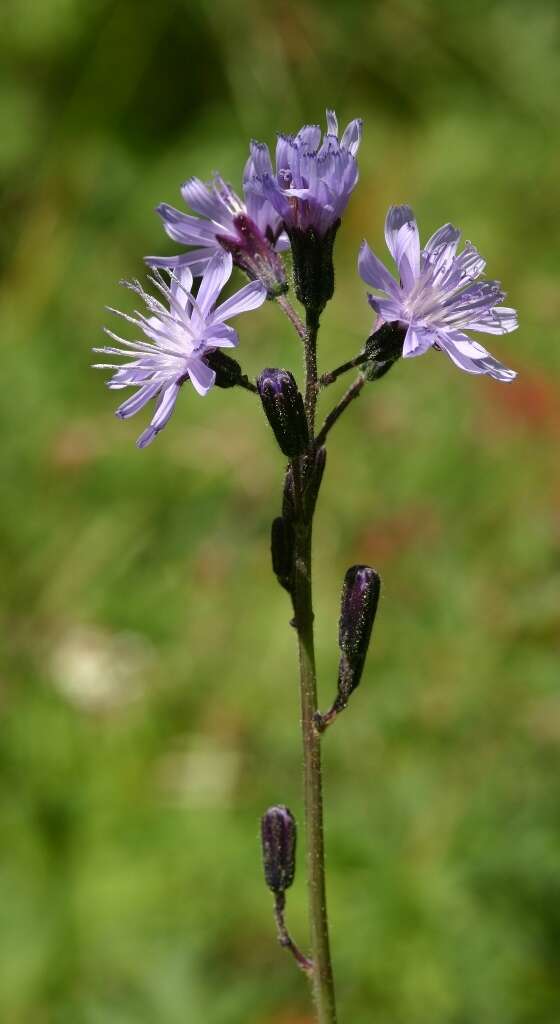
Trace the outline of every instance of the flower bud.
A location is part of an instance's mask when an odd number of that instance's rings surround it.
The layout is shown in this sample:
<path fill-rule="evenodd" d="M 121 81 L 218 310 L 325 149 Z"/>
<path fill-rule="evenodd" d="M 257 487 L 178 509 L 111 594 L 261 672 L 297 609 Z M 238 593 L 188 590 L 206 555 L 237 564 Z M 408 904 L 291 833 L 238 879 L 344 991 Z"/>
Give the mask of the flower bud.
<path fill-rule="evenodd" d="M 261 834 L 264 871 L 266 883 L 273 893 L 277 894 L 282 893 L 292 885 L 295 873 L 296 829 L 296 822 L 288 808 L 282 805 L 277 805 L 268 809 L 261 820 Z"/>
<path fill-rule="evenodd" d="M 291 459 L 301 454 L 307 446 L 309 441 L 308 427 L 303 400 L 293 376 L 288 370 L 270 368 L 262 371 L 257 381 L 257 386 L 264 410 L 282 452 Z"/>
<path fill-rule="evenodd" d="M 305 230 L 295 227 L 288 230 L 292 251 L 295 294 L 306 310 L 318 317 L 334 293 L 333 247 L 340 220 L 338 218 L 324 234 L 320 235 L 314 227 L 310 227 Z"/>
<path fill-rule="evenodd" d="M 341 611 L 339 625 L 339 649 L 352 660 L 365 658 L 377 609 L 380 590 L 380 577 L 374 569 L 364 565 L 354 565 L 347 570 L 344 581 L 341 598 Z"/>
<path fill-rule="evenodd" d="M 271 553 L 273 570 L 277 577 L 279 582 L 286 590 L 291 591 L 291 579 L 293 567 L 294 549 L 294 541 L 293 528 L 290 521 L 280 516 L 273 520 L 271 528 Z"/>

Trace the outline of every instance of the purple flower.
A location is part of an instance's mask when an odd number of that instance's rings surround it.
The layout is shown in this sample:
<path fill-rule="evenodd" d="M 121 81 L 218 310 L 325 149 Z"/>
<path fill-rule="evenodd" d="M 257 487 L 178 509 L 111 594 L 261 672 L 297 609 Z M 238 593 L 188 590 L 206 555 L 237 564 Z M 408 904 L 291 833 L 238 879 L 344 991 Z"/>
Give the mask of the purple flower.
<path fill-rule="evenodd" d="M 230 277 L 232 269 L 232 256 L 222 251 L 210 258 L 195 298 L 191 292 L 193 278 L 191 270 L 184 266 L 171 275 L 169 286 L 157 269 L 150 279 L 163 297 L 164 302 L 147 293 L 138 282 L 122 282 L 126 286 L 138 294 L 148 308 L 149 316 L 136 311 L 134 317 L 110 308 L 111 311 L 141 330 L 148 340 L 127 340 L 107 329 L 106 333 L 123 347 L 102 347 L 93 351 L 123 357 L 130 362 L 123 364 L 95 364 L 96 368 L 116 370 L 107 385 L 114 390 L 132 387 L 139 389 L 117 409 L 116 415 L 123 419 L 132 416 L 152 399 L 157 399 L 155 411 L 149 426 L 137 440 L 138 447 L 143 448 L 150 444 L 167 423 L 173 411 L 181 386 L 189 379 L 199 395 L 207 395 L 217 376 L 204 359 L 217 348 L 233 347 L 238 344 L 237 332 L 224 322 L 236 315 L 259 307 L 266 299 L 266 289 L 258 282 L 250 283 L 219 305 L 215 305 L 221 290 Z"/>
<path fill-rule="evenodd" d="M 386 297 L 367 296 L 381 322 L 399 322 L 407 328 L 402 354 L 405 358 L 421 355 L 431 347 L 444 351 L 459 368 L 471 374 L 486 374 L 499 381 L 509 382 L 516 377 L 516 372 L 504 366 L 481 345 L 468 337 L 467 330 L 493 334 L 505 334 L 517 329 L 517 316 L 514 309 L 499 306 L 505 296 L 498 281 L 477 280 L 483 272 L 486 263 L 471 243 L 467 242 L 461 253 L 456 254 L 461 232 L 448 223 L 435 232 L 421 251 L 417 225 L 411 208 L 404 205 L 391 207 L 386 218 L 385 231 L 386 242 L 398 268 L 400 279 L 398 284 L 364 240 L 359 253 L 358 268 L 362 279 Z"/>
<path fill-rule="evenodd" d="M 263 202 L 268 201 L 281 217 L 289 234 L 294 228 L 305 232 L 312 227 L 321 238 L 339 220 L 358 181 L 356 154 L 361 140 L 362 121 L 357 119 L 350 122 L 339 141 L 337 117 L 333 111 L 327 111 L 327 131 L 323 138 L 319 125 L 306 125 L 294 136 L 279 134 L 276 149 L 276 170 L 273 169 L 268 147 L 255 141 L 251 145 L 253 173 L 246 185 L 246 193 L 253 192 Z"/>
<path fill-rule="evenodd" d="M 197 216 L 184 213 L 162 202 L 157 208 L 167 234 L 180 244 L 195 247 L 182 255 L 170 257 L 146 257 L 146 263 L 151 266 L 171 268 L 188 267 L 195 277 L 202 274 L 213 256 L 224 249 L 232 254 L 234 260 L 251 278 L 263 281 L 269 294 L 278 294 L 287 288 L 284 268 L 277 253 L 290 247 L 279 215 L 267 200 L 251 191 L 246 193 L 246 201 L 242 200 L 220 176 L 216 175 L 212 182 L 206 183 L 195 177 L 188 179 L 180 190 L 187 205 L 196 212 Z M 245 168 L 244 187 L 254 174 L 251 157 Z"/>

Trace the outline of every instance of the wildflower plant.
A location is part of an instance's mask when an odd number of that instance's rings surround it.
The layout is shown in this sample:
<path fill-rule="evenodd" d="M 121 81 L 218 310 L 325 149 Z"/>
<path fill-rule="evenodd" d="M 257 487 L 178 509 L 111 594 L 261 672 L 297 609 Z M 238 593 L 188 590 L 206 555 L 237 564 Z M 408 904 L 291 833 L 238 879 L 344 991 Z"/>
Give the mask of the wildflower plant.
<path fill-rule="evenodd" d="M 260 405 L 286 463 L 278 510 L 271 524 L 271 559 L 274 574 L 290 600 L 298 644 L 304 771 L 304 814 L 310 929 L 309 957 L 301 951 L 288 932 L 285 919 L 286 893 L 295 875 L 296 821 L 283 803 L 266 810 L 261 825 L 265 880 L 274 896 L 274 911 L 279 940 L 311 980 L 318 1022 L 328 1024 L 337 1021 L 326 901 L 321 764 L 322 737 L 352 699 L 363 676 L 382 583 L 373 566 L 351 565 L 342 581 L 338 678 L 330 709 L 319 711 L 313 629 L 312 576 L 312 533 L 314 513 L 326 465 L 326 446 L 335 423 L 370 383 L 380 381 L 400 359 L 415 358 L 433 349 L 444 354 L 463 371 L 508 383 L 516 377 L 469 333 L 507 334 L 517 327 L 515 310 L 502 306 L 505 295 L 498 282 L 482 278 L 485 262 L 469 241 L 459 252 L 460 231 L 446 223 L 422 246 L 416 221 L 409 205 L 391 206 L 385 222 L 385 239 L 398 274 L 395 278 L 364 240 L 358 255 L 358 272 L 369 287 L 368 300 L 376 315 L 375 326 L 352 359 L 319 375 L 317 346 L 321 314 L 334 292 L 333 246 L 344 212 L 358 181 L 357 157 L 363 122 L 353 119 L 339 138 L 337 116 L 328 110 L 326 134 L 316 125 L 306 125 L 294 135 L 278 135 L 274 166 L 267 146 L 253 141 L 243 175 L 243 199 L 217 175 L 208 185 L 192 177 L 180 189 L 191 214 L 164 204 L 157 208 L 167 234 L 185 250 L 171 257 L 148 256 L 151 290 L 136 281 L 124 283 L 138 296 L 145 311 L 131 315 L 110 310 L 142 336 L 128 339 L 107 328 L 112 344 L 94 350 L 123 361 L 94 364 L 113 373 L 107 383 L 111 390 L 134 389 L 115 411 L 121 419 L 142 413 L 146 405 L 155 403 L 150 421 L 137 440 L 139 449 L 149 445 L 168 422 L 182 391 L 192 389 L 203 397 L 212 387 L 241 388 L 254 394 L 255 413 Z M 238 334 L 229 321 L 241 313 L 256 309 L 267 299 L 276 303 L 295 331 L 295 364 L 303 357 L 302 387 L 290 369 L 265 367 L 253 383 L 225 350 L 238 346 Z M 317 399 L 338 377 L 355 369 L 357 376 L 320 425 L 316 424 Z M 235 267 L 250 281 L 224 301 L 220 296 Z M 290 275 L 283 254 L 290 254 L 292 286 L 303 312 L 299 313 L 288 296 Z"/>

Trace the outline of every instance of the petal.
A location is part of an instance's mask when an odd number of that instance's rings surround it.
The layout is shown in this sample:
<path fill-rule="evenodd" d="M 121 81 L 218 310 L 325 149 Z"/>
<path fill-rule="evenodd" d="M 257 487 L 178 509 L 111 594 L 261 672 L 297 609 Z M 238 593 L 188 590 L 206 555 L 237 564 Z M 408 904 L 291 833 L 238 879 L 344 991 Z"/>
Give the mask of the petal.
<path fill-rule="evenodd" d="M 215 323 L 209 330 L 206 336 L 205 343 L 208 348 L 219 347 L 236 347 L 239 341 L 237 332 L 234 328 L 222 323 Z"/>
<path fill-rule="evenodd" d="M 173 297 L 184 310 L 186 308 L 191 298 L 191 293 L 193 282 L 193 275 L 191 270 L 188 265 L 183 264 L 174 270 L 170 284 L 170 292 Z"/>
<path fill-rule="evenodd" d="M 168 422 L 174 410 L 176 400 L 180 389 L 180 385 L 174 381 L 163 391 L 157 405 L 157 408 L 149 426 L 142 433 L 138 438 L 136 442 L 137 447 L 142 449 L 148 446 L 155 438 Z"/>
<path fill-rule="evenodd" d="M 327 109 L 326 111 L 327 129 L 327 134 L 333 135 L 338 138 L 338 122 L 337 117 L 335 112 Z"/>
<path fill-rule="evenodd" d="M 368 293 L 368 302 L 375 311 L 384 321 L 389 322 L 399 321 L 405 324 L 409 322 L 407 317 L 403 316 L 403 314 L 399 304 L 395 302 L 392 298 L 385 299 L 374 296 Z"/>
<path fill-rule="evenodd" d="M 455 344 L 442 332 L 438 332 L 437 337 L 437 343 L 441 350 L 462 370 L 470 374 L 478 375 L 486 373 L 484 366 L 471 359 L 467 356 L 462 354 Z"/>
<path fill-rule="evenodd" d="M 180 384 L 174 381 L 163 390 L 154 415 L 151 421 L 151 425 L 156 431 L 160 431 L 167 423 L 171 417 L 180 388 Z"/>
<path fill-rule="evenodd" d="M 192 177 L 185 182 L 181 188 L 181 193 L 186 204 L 198 213 L 222 225 L 224 211 L 224 207 L 219 197 L 211 187 L 200 179 L 196 177 Z"/>
<path fill-rule="evenodd" d="M 214 305 L 221 291 L 231 276 L 233 265 L 231 254 L 221 250 L 211 258 L 205 271 L 196 297 L 198 307 L 203 317 L 207 316 L 210 310 Z"/>
<path fill-rule="evenodd" d="M 212 225 L 197 218 L 183 213 L 168 204 L 162 203 L 156 209 L 163 222 L 166 233 L 177 242 L 187 245 L 200 245 L 211 244 L 215 239 L 215 229 Z"/>
<path fill-rule="evenodd" d="M 157 431 L 153 427 L 149 426 L 150 427 L 146 428 L 138 438 L 136 442 L 136 446 L 141 449 L 143 449 L 149 445 L 154 440 L 157 435 Z"/>
<path fill-rule="evenodd" d="M 411 291 L 420 273 L 420 247 L 419 234 L 416 222 L 412 221 L 405 224 L 398 230 L 395 242 L 396 260 L 404 290 Z"/>
<path fill-rule="evenodd" d="M 437 339 L 431 331 L 413 326 L 412 323 L 409 327 L 404 341 L 402 354 L 403 358 L 409 358 L 421 355 L 428 351 Z"/>
<path fill-rule="evenodd" d="M 390 273 L 364 240 L 361 245 L 358 260 L 358 268 L 361 278 L 368 284 L 374 288 L 396 296 L 399 291 L 398 285 Z"/>
<path fill-rule="evenodd" d="M 508 307 L 491 308 L 486 314 L 476 320 L 470 321 L 468 327 L 472 330 L 493 334 L 502 334 L 509 333 L 517 329 L 518 325 L 517 314 L 516 310 Z"/>
<path fill-rule="evenodd" d="M 363 119 L 355 119 L 347 125 L 340 142 L 341 148 L 347 150 L 353 157 L 357 153 L 361 140 L 363 124 Z"/>
<path fill-rule="evenodd" d="M 151 383 L 143 387 L 137 392 L 118 407 L 115 413 L 116 416 L 122 419 L 129 418 L 135 414 L 151 399 L 161 390 L 161 383 Z"/>
<path fill-rule="evenodd" d="M 198 248 L 177 256 L 166 257 L 148 256 L 144 258 L 144 262 L 150 267 L 175 270 L 184 266 L 188 267 L 195 278 L 202 275 L 210 259 L 215 252 L 222 250 L 218 243 L 214 240 L 214 244 L 204 248 Z"/>
<path fill-rule="evenodd" d="M 250 144 L 250 150 L 255 174 L 261 177 L 267 174 L 272 175 L 273 171 L 268 145 L 252 140 Z"/>
<path fill-rule="evenodd" d="M 414 214 L 410 206 L 406 205 L 391 206 L 387 214 L 385 225 L 385 238 L 387 246 L 398 266 L 396 242 L 399 232 L 406 224 L 415 223 L 415 219 Z"/>
<path fill-rule="evenodd" d="M 266 298 L 267 293 L 265 288 L 259 281 L 253 281 L 242 288 L 215 309 L 212 319 L 213 322 L 221 322 L 239 314 L 258 308 L 262 305 Z"/>
<path fill-rule="evenodd" d="M 276 166 L 277 172 L 291 168 L 293 158 L 297 151 L 293 138 L 283 134 L 277 135 L 276 154 Z"/>
<path fill-rule="evenodd" d="M 488 356 L 488 358 L 481 360 L 481 364 L 484 368 L 484 372 L 492 378 L 501 382 L 512 382 L 517 376 L 517 372 L 507 367 L 492 356 Z"/>
<path fill-rule="evenodd" d="M 295 142 L 303 151 L 307 152 L 311 151 L 316 152 L 321 142 L 321 129 L 319 125 L 304 125 L 298 132 L 295 138 Z"/>
<path fill-rule="evenodd" d="M 189 362 L 188 371 L 189 376 L 195 390 L 202 396 L 206 395 L 213 385 L 215 381 L 216 373 L 201 359 L 194 359 Z"/>

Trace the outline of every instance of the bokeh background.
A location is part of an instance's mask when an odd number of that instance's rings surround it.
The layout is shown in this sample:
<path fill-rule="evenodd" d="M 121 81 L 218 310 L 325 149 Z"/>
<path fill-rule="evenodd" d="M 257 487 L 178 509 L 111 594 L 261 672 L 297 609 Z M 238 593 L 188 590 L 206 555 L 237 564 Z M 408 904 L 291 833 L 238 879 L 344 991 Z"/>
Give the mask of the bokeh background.
<path fill-rule="evenodd" d="M 490 347 L 521 375 L 511 387 L 462 375 L 438 353 L 400 365 L 361 398 L 333 434 L 316 529 L 317 642 L 323 706 L 334 693 L 339 585 L 347 565 L 368 560 L 383 574 L 384 594 L 367 671 L 347 713 L 325 739 L 325 772 L 330 910 L 341 1022 L 359 1024 L 555 1024 L 560 1018 L 560 786 L 559 601 L 560 549 L 558 280 L 560 125 L 559 10 L 554 0 L 329 2 L 197 0 L 4 0 L 0 14 L 2 223 L 1 684 L 0 1020 L 6 1024 L 311 1024 L 306 982 L 275 943 L 270 898 L 261 877 L 257 819 L 269 803 L 286 802 L 301 819 L 296 656 L 287 600 L 269 570 L 268 529 L 278 508 L 282 461 L 250 394 L 214 390 L 204 401 L 186 392 L 165 432 L 143 453 L 133 445 L 146 417 L 123 423 L 113 416 L 116 400 L 90 365 L 108 304 L 132 307 L 118 280 L 142 273 L 142 255 L 175 252 L 152 209 L 161 199 L 179 205 L 182 180 L 218 169 L 238 187 L 250 136 L 268 141 L 336 108 L 342 125 L 358 114 L 365 118 L 360 180 L 336 242 L 338 293 L 324 316 L 320 364 L 325 370 L 356 353 L 372 323 L 354 264 L 362 236 L 382 253 L 384 212 L 391 201 L 412 203 L 425 237 L 449 219 L 478 245 L 520 312 L 521 330 Z M 239 320 L 242 364 L 253 374 L 264 365 L 300 366 L 296 342 L 272 304 Z M 289 902 L 289 925 L 305 945 L 306 901 L 301 847 L 300 868 Z"/>

